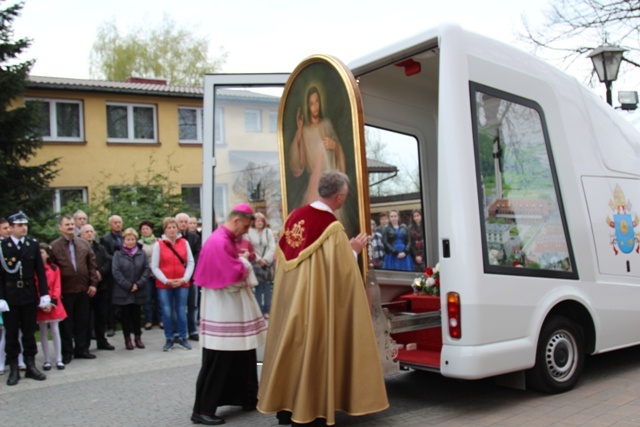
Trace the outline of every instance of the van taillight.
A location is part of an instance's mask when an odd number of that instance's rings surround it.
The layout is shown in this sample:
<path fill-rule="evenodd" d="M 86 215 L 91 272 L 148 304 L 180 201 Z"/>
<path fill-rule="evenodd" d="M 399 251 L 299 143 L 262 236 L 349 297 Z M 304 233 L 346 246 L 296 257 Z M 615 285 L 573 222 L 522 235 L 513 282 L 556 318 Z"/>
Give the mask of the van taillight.
<path fill-rule="evenodd" d="M 458 339 L 461 338 L 461 327 L 460 298 L 458 293 L 454 292 L 448 292 L 447 295 L 447 307 L 448 319 L 449 337 Z"/>

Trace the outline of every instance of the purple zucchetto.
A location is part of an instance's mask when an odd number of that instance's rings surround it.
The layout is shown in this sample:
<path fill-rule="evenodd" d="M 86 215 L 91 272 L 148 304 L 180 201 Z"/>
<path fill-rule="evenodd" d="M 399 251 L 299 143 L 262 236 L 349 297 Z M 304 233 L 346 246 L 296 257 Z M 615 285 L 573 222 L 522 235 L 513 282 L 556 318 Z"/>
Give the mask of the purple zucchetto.
<path fill-rule="evenodd" d="M 252 208 L 246 203 L 240 203 L 233 208 L 233 211 L 241 212 L 250 215 L 253 220 L 254 214 L 254 212 Z"/>

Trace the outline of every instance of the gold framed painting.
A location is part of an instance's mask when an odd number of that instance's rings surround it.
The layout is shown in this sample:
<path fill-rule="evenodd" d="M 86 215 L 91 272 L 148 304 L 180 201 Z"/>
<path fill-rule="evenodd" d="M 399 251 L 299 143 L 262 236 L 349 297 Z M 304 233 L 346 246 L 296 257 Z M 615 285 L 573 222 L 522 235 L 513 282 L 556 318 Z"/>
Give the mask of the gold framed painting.
<path fill-rule="evenodd" d="M 366 162 L 364 142 L 364 125 L 362 103 L 357 83 L 351 72 L 339 59 L 326 55 L 314 55 L 301 62 L 292 73 L 285 87 L 279 110 L 279 125 L 280 163 L 283 169 L 281 179 L 284 218 L 296 208 L 318 200 L 317 187 L 320 175 L 327 170 L 335 169 L 346 173 L 350 179 L 349 197 L 343 207 L 335 215 L 343 225 L 349 238 L 368 230 L 368 180 L 366 174 Z"/>

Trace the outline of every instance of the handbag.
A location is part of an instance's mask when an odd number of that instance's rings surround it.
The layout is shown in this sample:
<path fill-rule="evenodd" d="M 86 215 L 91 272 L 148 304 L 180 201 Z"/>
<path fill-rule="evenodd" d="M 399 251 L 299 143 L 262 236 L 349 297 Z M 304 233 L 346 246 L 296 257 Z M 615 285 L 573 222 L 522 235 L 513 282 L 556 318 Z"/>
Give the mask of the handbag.
<path fill-rule="evenodd" d="M 262 267 L 258 265 L 254 265 L 254 271 L 257 279 L 261 282 L 272 282 L 274 278 L 274 264 L 275 263 L 271 262 Z M 263 260 L 267 249 L 269 241 L 269 234 L 267 234 L 267 247 L 264 248 L 261 257 Z"/>
<path fill-rule="evenodd" d="M 274 267 L 272 263 L 264 266 L 263 268 L 258 265 L 254 265 L 254 272 L 257 279 L 261 282 L 272 282 L 274 277 Z"/>

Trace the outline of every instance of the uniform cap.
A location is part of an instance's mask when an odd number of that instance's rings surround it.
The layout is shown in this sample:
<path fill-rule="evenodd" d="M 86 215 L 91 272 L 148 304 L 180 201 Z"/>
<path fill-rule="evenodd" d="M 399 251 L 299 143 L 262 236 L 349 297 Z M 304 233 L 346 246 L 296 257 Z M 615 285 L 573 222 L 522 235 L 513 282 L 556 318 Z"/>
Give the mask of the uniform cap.
<path fill-rule="evenodd" d="M 27 224 L 28 222 L 28 218 L 24 212 L 20 211 L 18 212 L 13 214 L 8 217 L 7 219 L 10 225 L 17 224 Z"/>

